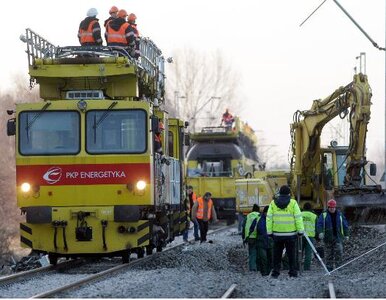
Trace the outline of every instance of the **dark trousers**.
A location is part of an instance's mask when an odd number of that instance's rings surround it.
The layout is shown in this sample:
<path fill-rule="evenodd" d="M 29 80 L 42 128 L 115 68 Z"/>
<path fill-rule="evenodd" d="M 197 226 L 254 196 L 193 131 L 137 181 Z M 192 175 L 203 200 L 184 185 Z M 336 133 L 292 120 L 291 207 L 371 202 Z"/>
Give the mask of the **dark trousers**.
<path fill-rule="evenodd" d="M 276 276 L 280 275 L 281 263 L 284 247 L 286 249 L 286 253 L 288 257 L 289 263 L 289 276 L 297 276 L 296 259 L 296 236 L 284 237 L 280 237 L 274 236 L 273 262 L 273 269 L 272 276 Z"/>
<path fill-rule="evenodd" d="M 341 262 L 343 254 L 343 246 L 342 242 L 335 237 L 332 240 L 324 241 L 324 251 L 326 260 L 326 264 L 329 271 L 331 271 L 335 268 L 339 266 Z"/>
<path fill-rule="evenodd" d="M 209 225 L 209 221 L 204 221 L 201 219 L 197 219 L 199 225 L 200 233 L 200 238 L 201 242 L 206 241 L 206 238 L 208 230 Z"/>
<path fill-rule="evenodd" d="M 268 276 L 272 268 L 272 255 L 273 257 L 272 245 L 271 241 L 268 241 L 268 246 L 266 242 L 263 238 L 258 237 L 257 242 L 257 255 L 258 257 L 257 262 L 258 264 L 257 269 L 259 269 L 263 277 L 264 276 Z"/>
<path fill-rule="evenodd" d="M 248 238 L 248 253 L 249 267 L 249 271 L 258 271 L 258 265 L 259 267 L 258 260 L 258 248 L 257 239 L 255 238 Z"/>
<path fill-rule="evenodd" d="M 305 237 L 303 237 L 302 242 L 302 247 L 303 252 L 301 252 L 305 255 L 304 262 L 304 269 L 305 271 L 310 270 L 311 263 L 313 255 L 313 251 L 310 245 Z M 309 240 L 313 243 L 311 244 L 315 245 L 315 238 L 313 237 L 309 237 Z"/>

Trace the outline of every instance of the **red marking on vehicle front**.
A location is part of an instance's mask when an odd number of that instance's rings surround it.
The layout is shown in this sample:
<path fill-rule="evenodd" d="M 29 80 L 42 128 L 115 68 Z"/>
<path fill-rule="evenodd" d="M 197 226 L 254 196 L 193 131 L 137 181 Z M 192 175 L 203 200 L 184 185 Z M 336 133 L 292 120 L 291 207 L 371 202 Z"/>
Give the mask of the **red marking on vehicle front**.
<path fill-rule="evenodd" d="M 150 177 L 150 164 L 146 163 L 132 163 L 128 164 L 104 164 L 82 165 L 43 165 L 21 166 L 17 166 L 16 171 L 16 179 L 18 186 L 24 182 L 28 182 L 32 184 L 45 185 L 86 185 L 109 184 L 126 184 L 138 180 L 143 180 L 148 181 Z"/>

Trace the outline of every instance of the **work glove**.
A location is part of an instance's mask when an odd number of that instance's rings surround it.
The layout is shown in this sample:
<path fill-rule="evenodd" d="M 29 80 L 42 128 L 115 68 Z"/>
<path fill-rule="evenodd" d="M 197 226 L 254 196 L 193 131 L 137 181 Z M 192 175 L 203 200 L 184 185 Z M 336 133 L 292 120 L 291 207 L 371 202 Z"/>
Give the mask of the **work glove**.
<path fill-rule="evenodd" d="M 320 233 L 319 235 L 319 239 L 322 240 L 324 239 L 324 233 Z"/>

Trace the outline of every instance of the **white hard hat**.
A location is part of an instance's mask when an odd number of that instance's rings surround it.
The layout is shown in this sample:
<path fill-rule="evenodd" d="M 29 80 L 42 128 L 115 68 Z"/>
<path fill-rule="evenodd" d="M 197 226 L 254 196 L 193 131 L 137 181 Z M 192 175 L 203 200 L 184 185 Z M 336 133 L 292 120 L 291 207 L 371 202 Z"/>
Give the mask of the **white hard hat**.
<path fill-rule="evenodd" d="M 95 17 L 98 13 L 97 9 L 95 8 L 90 8 L 87 12 L 87 16 L 90 17 Z"/>

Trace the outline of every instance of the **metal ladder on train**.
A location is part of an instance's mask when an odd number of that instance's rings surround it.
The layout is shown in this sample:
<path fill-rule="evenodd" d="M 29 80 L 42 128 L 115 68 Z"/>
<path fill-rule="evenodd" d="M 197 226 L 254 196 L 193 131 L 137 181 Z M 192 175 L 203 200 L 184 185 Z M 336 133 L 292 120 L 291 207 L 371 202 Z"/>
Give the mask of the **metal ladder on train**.
<path fill-rule="evenodd" d="M 165 84 L 165 69 L 164 64 L 165 60 L 160 49 L 156 46 L 154 42 L 148 38 L 144 38 L 140 37 L 140 48 L 141 56 L 139 61 L 134 61 L 138 66 L 139 68 L 143 69 L 152 77 L 156 78 L 157 87 L 158 91 L 163 91 Z M 25 35 L 20 35 L 20 40 L 27 44 L 27 48 L 26 52 L 28 57 L 28 62 L 29 66 L 33 65 L 35 59 L 54 58 L 60 57 L 60 51 L 68 48 L 79 49 L 83 48 L 81 46 L 69 47 L 62 47 L 56 46 L 29 28 L 27 28 Z M 108 51 L 112 51 L 111 47 L 105 47 Z M 162 92 L 159 92 L 158 98 L 162 97 Z"/>
<path fill-rule="evenodd" d="M 27 44 L 27 48 L 26 52 L 28 56 L 28 62 L 30 66 L 33 64 L 34 59 L 39 58 L 53 58 L 56 52 L 57 47 L 33 31 L 29 28 L 26 29 L 26 34 L 20 36 L 20 40 Z"/>

